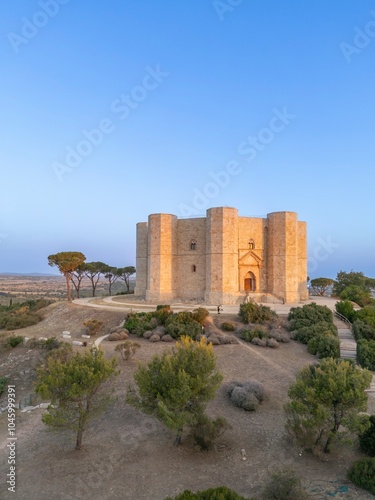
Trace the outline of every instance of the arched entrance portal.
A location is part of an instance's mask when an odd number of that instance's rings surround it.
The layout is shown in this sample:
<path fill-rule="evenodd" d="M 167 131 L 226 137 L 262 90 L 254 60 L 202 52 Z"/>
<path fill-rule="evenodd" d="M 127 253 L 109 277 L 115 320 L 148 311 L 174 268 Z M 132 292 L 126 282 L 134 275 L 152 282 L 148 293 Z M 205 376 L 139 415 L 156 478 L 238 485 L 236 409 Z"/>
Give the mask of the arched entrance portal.
<path fill-rule="evenodd" d="M 252 272 L 248 272 L 245 276 L 244 283 L 244 290 L 247 292 L 255 292 L 256 290 L 256 280 L 255 276 Z"/>

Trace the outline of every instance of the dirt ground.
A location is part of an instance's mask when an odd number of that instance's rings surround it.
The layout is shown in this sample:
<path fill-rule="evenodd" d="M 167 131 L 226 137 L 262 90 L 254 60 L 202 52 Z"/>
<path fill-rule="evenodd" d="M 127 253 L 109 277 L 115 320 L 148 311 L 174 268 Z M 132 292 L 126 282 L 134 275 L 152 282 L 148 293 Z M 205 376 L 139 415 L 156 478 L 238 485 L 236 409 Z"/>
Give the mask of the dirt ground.
<path fill-rule="evenodd" d="M 155 354 L 170 348 L 170 344 L 160 343 L 153 344 L 143 339 L 137 339 L 142 345 L 134 360 L 125 364 L 119 359 L 121 373 L 115 382 L 116 402 L 90 426 L 84 436 L 84 451 L 74 451 L 75 438 L 72 433 L 50 432 L 41 421 L 42 410 L 38 409 L 28 412 L 17 411 L 16 480 L 16 493 L 7 493 L 6 476 L 10 467 L 3 458 L 0 467 L 0 498 L 39 500 L 101 499 L 106 500 L 161 500 L 187 489 L 195 490 L 225 485 L 243 495 L 261 500 L 263 488 L 273 470 L 286 467 L 294 469 L 314 498 L 369 499 L 374 497 L 353 486 L 346 478 L 346 472 L 353 461 L 361 457 L 360 451 L 347 447 L 340 447 L 321 461 L 293 446 L 287 438 L 284 429 L 285 419 L 282 407 L 287 398 L 287 391 L 301 367 L 315 359 L 306 352 L 306 347 L 294 342 L 284 344 L 278 349 L 268 349 L 245 344 L 214 346 L 219 368 L 224 375 L 224 381 L 255 379 L 263 383 L 269 395 L 256 412 L 248 412 L 232 406 L 227 399 L 224 388 L 220 389 L 215 400 L 209 404 L 208 411 L 212 416 L 225 416 L 232 428 L 219 438 L 215 451 L 199 452 L 187 438 L 178 449 L 173 446 L 174 435 L 159 422 L 126 405 L 124 401 L 127 383 L 131 381 L 137 361 L 146 362 Z M 118 325 L 125 315 L 118 311 L 97 310 L 60 302 L 48 307 L 43 321 L 37 325 L 17 332 L 28 337 L 61 337 L 63 329 L 70 331 L 74 340 L 80 338 L 83 320 L 94 318 L 104 321 L 107 327 Z M 42 355 L 40 349 L 29 349 L 26 345 L 1 353 L 1 375 L 10 375 L 10 382 L 16 386 L 17 401 L 23 400 L 33 392 L 33 368 Z M 0 448 L 2 457 L 8 457 L 6 411 L 0 415 Z M 116 355 L 113 342 L 103 341 L 101 345 L 108 356 Z M 375 414 L 375 398 L 369 397 L 369 411 Z M 5 407 L 3 394 L 0 406 Z"/>

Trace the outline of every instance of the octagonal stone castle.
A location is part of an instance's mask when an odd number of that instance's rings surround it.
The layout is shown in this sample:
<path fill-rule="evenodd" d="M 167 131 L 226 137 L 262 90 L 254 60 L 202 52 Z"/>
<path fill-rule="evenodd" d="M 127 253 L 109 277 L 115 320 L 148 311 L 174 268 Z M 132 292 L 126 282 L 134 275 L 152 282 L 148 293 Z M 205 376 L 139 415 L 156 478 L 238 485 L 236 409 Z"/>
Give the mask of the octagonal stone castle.
<path fill-rule="evenodd" d="M 164 303 L 178 299 L 183 301 L 194 300 L 210 304 L 237 304 L 251 297 L 254 301 L 294 303 L 308 298 L 307 283 L 307 254 L 306 223 L 299 221 L 295 212 L 276 212 L 268 214 L 266 218 L 240 217 L 237 209 L 227 207 L 209 208 L 205 217 L 179 219 L 176 215 L 164 214 L 151 214 L 148 218 L 148 222 L 137 223 L 137 239 L 136 282 L 135 295 L 145 297 L 147 301 L 155 303 Z"/>

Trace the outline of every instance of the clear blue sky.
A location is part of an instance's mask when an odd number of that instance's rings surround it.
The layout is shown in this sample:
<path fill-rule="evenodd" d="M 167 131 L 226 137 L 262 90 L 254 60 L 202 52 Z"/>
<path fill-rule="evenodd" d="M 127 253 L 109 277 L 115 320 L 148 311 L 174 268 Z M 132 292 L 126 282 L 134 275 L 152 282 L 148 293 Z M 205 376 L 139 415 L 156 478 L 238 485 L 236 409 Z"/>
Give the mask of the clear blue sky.
<path fill-rule="evenodd" d="M 47 255 L 61 251 L 81 250 L 90 262 L 99 260 L 118 267 L 135 264 L 135 223 L 146 220 L 149 213 L 163 212 L 184 215 L 204 214 L 210 206 L 235 206 L 243 216 L 261 216 L 274 211 L 296 211 L 308 223 L 310 276 L 336 276 L 337 271 L 353 269 L 374 277 L 375 232 L 373 228 L 375 160 L 375 3 L 369 0 L 317 0 L 313 2 L 264 0 L 119 1 L 19 0 L 2 3 L 0 21 L 1 101 L 1 125 L 0 272 L 54 272 L 47 264 Z"/>

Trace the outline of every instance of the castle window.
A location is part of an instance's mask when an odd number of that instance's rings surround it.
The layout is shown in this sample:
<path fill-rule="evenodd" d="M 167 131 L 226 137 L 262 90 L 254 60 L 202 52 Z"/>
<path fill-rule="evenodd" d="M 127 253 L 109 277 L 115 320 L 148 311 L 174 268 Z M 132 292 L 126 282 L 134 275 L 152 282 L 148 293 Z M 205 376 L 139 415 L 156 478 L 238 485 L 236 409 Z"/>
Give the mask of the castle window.
<path fill-rule="evenodd" d="M 253 239 L 250 239 L 248 243 L 248 248 L 251 249 L 255 249 L 255 244 Z"/>
<path fill-rule="evenodd" d="M 192 272 L 196 272 L 196 265 L 192 265 Z"/>
<path fill-rule="evenodd" d="M 191 240 L 190 245 L 190 250 L 196 250 L 196 240 Z"/>

